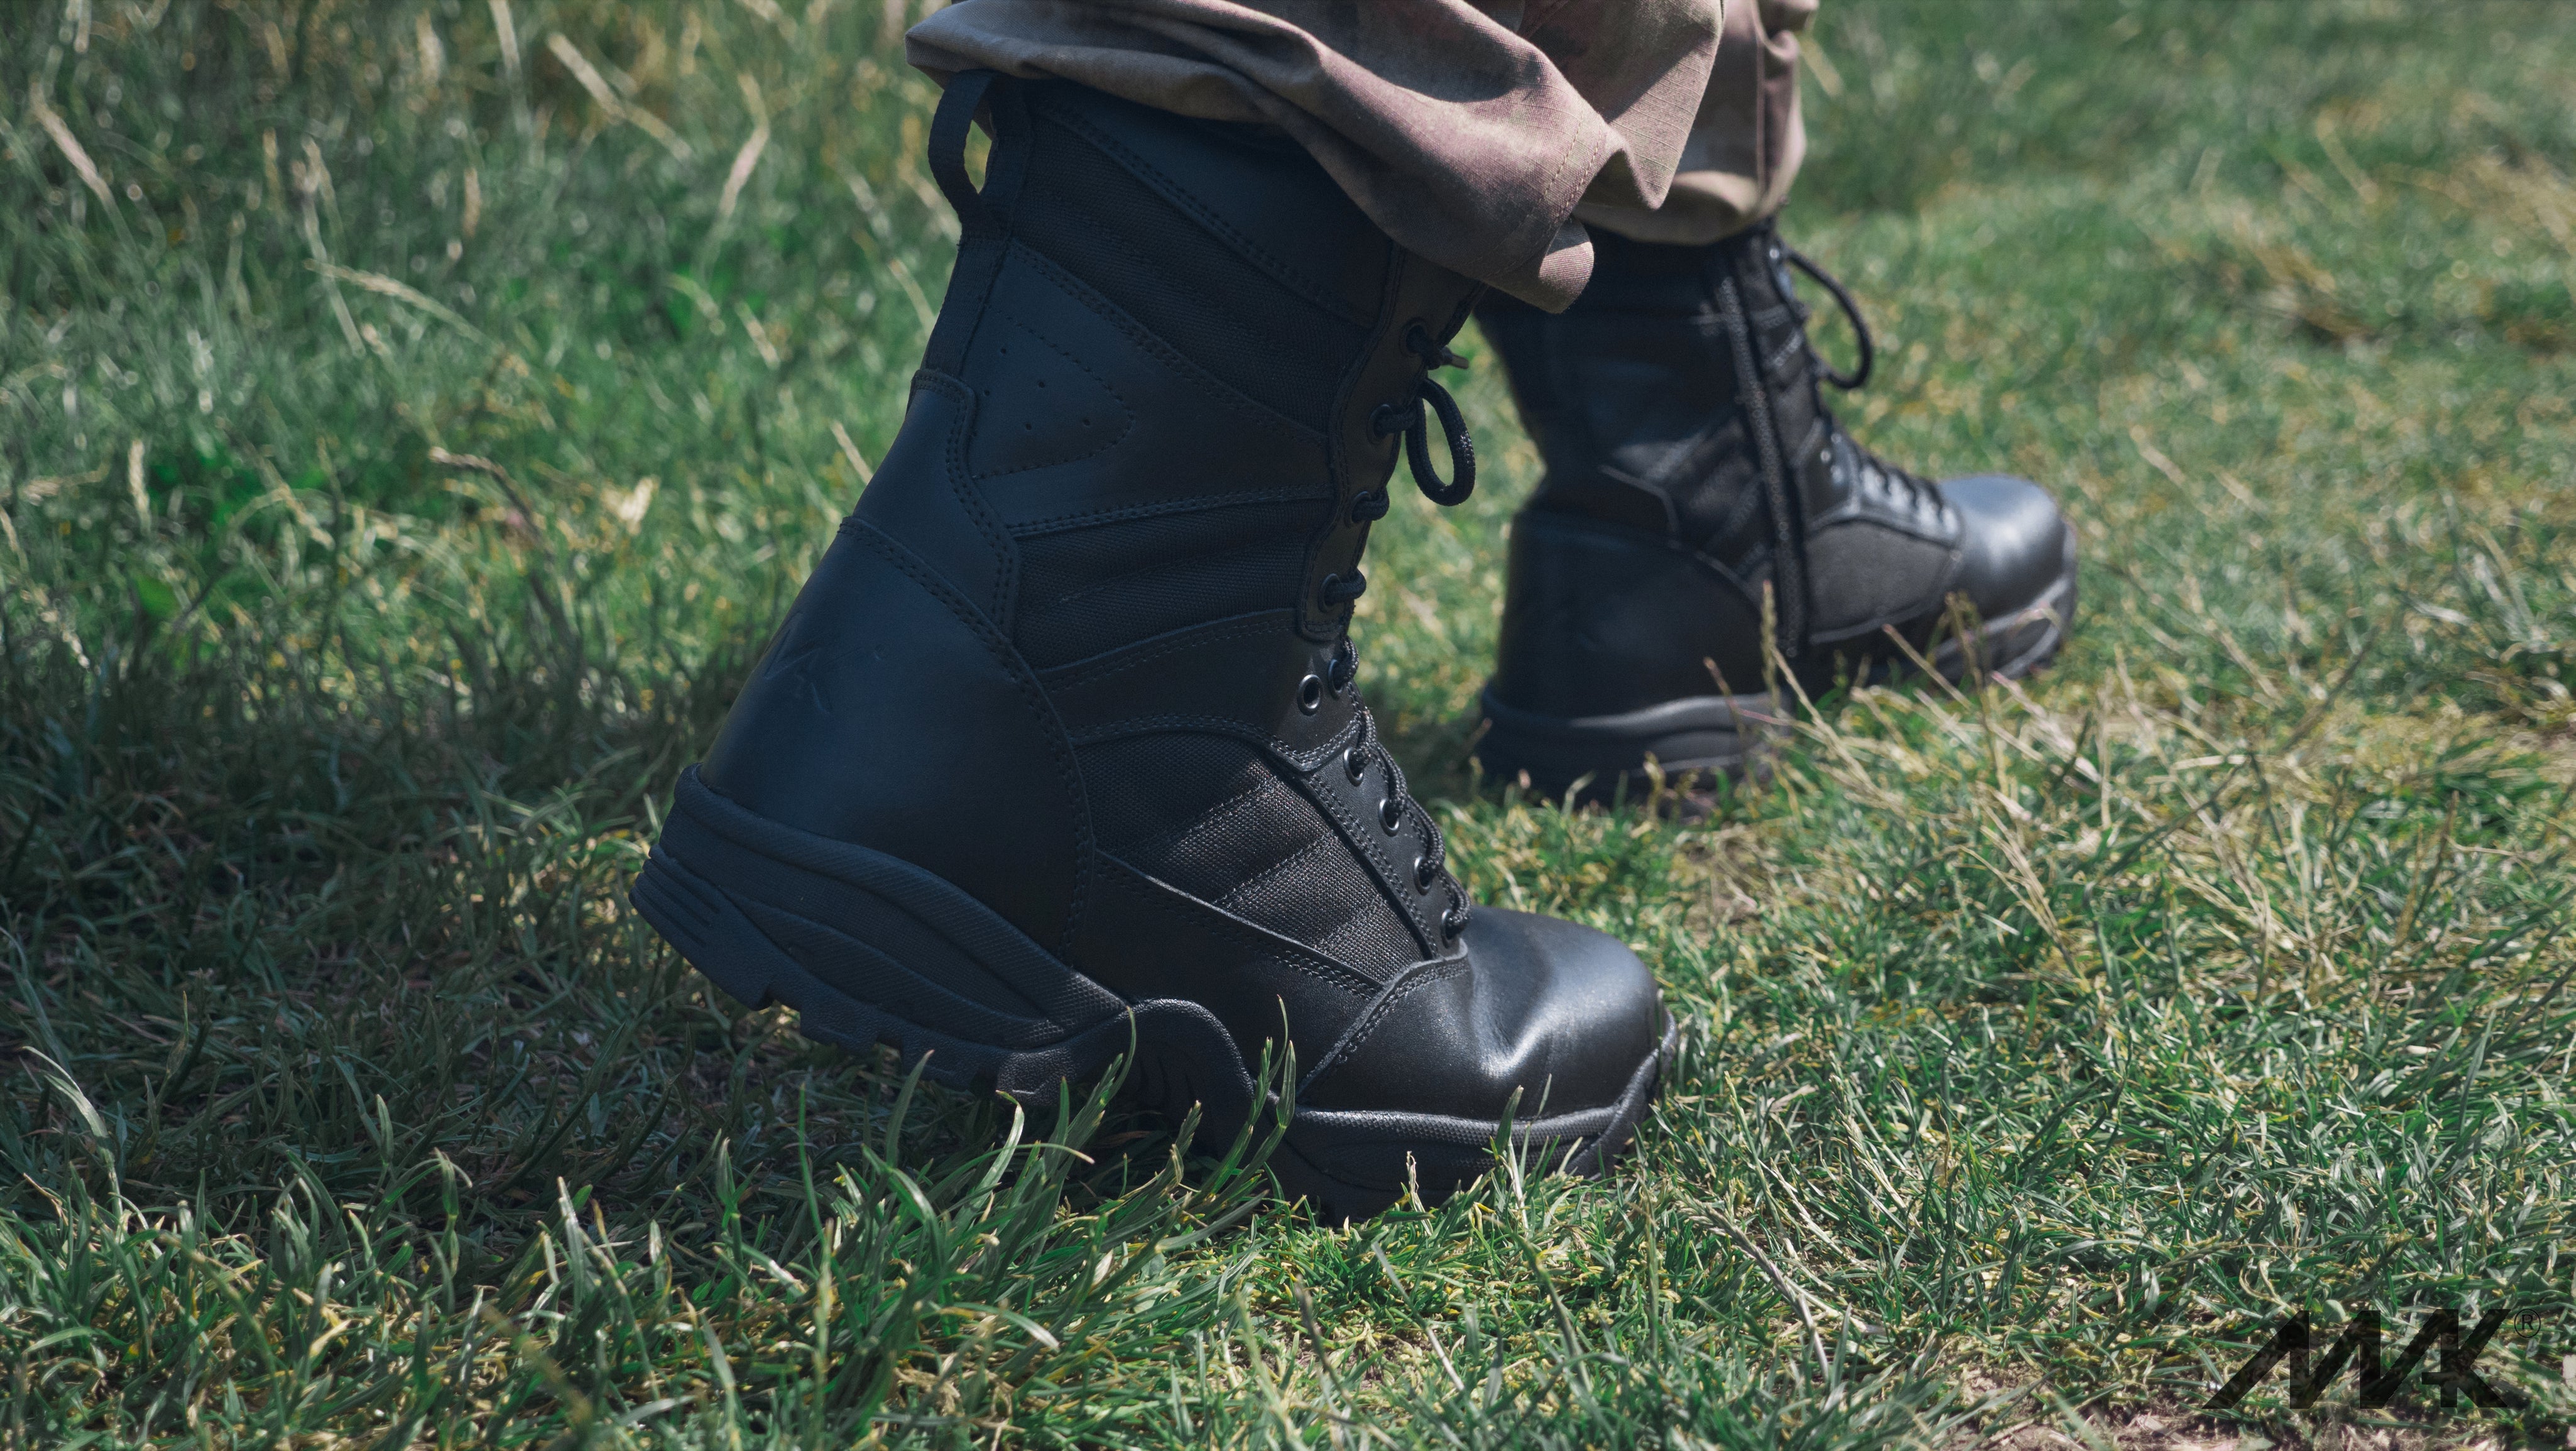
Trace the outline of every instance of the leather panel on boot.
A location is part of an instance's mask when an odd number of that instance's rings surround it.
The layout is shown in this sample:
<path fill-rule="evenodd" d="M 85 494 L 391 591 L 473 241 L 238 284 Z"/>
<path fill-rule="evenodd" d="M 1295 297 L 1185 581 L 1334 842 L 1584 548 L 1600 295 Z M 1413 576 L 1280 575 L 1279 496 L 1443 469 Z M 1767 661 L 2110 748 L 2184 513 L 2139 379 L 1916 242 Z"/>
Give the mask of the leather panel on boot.
<path fill-rule="evenodd" d="M 1358 707 L 1352 693 L 1329 688 L 1333 650 L 1294 633 L 1294 615 L 1283 609 L 1213 620 L 1043 672 L 1041 677 L 1071 738 L 1080 745 L 1142 732 L 1218 731 L 1274 752 L 1298 770 L 1314 765 L 1344 735 Z"/>
<path fill-rule="evenodd" d="M 2058 582 L 2063 569 L 2062 542 L 2067 528 L 2051 496 L 2037 484 L 2009 475 L 1977 475 L 1944 481 L 1939 487 L 1946 498 L 1967 519 L 1965 557 L 1956 585 L 1985 620 L 2000 619 L 2035 602 Z"/>
<path fill-rule="evenodd" d="M 977 331 L 962 374 L 983 413 L 970 454 L 981 491 L 1006 526 L 1018 530 L 1060 527 L 1219 497 L 1272 491 L 1324 497 L 1329 464 L 1323 435 L 1205 371 L 1058 263 L 1026 246 L 1013 245 L 994 280 L 985 325 Z M 1044 430 L 1052 447 L 1064 448 L 1082 432 L 1080 404 L 1068 424 L 1045 387 L 1058 353 L 1077 359 L 1132 422 L 1102 448 L 1049 462 L 1042 449 L 1019 451 Z M 1025 335 L 1040 339 L 1042 351 L 1005 351 Z"/>
<path fill-rule="evenodd" d="M 1663 1015 L 1657 984 L 1633 951 L 1609 935 L 1555 919 L 1487 907 L 1468 926 L 1455 957 L 1416 966 L 1361 1013 L 1330 1059 L 1316 1067 L 1300 1094 L 1301 1103 L 1320 1110 L 1361 1109 L 1402 1102 L 1415 1111 L 1489 1120 L 1500 1117 L 1518 1090 L 1517 1117 L 1528 1119 L 1603 1105 L 1615 1099 L 1661 1038 Z"/>
<path fill-rule="evenodd" d="M 1519 709 L 1564 717 L 1592 717 L 1632 711 L 1673 699 L 1754 692 L 1763 689 L 1761 579 L 1744 581 L 1673 541 L 1553 515 L 1525 512 L 1516 522 L 1509 545 L 1505 609 L 1492 692 L 1497 699 Z"/>
<path fill-rule="evenodd" d="M 1011 385 L 996 393 L 989 385 L 978 390 L 986 404 L 969 453 L 969 469 L 979 480 L 1084 462 L 1115 447 L 1136 429 L 1135 413 L 1098 369 L 1017 317 L 1002 315 L 987 320 L 990 373 L 1007 377 Z"/>
<path fill-rule="evenodd" d="M 1070 749 L 1034 677 L 989 623 L 916 557 L 861 519 L 846 521 L 738 699 L 701 769 L 707 786 L 760 817 L 824 837 L 874 848 L 928 870 L 988 904 L 1042 945 L 1059 946 L 1075 918 L 1088 843 L 1083 789 Z"/>
<path fill-rule="evenodd" d="M 1353 248 L 1346 240 L 1372 226 L 1339 185 L 1295 142 L 1259 127 L 1185 120 L 1171 113 L 1135 106 L 1070 83 L 1038 83 L 1027 88 L 1036 112 L 1071 129 L 1274 280 L 1364 331 L 1373 320 L 1385 282 L 1388 254 L 1384 248 Z"/>
<path fill-rule="evenodd" d="M 925 369 L 915 374 L 903 424 L 852 514 L 898 541 L 980 609 L 997 628 L 1008 630 L 1016 571 L 1013 544 L 983 496 L 964 475 L 963 457 L 974 418 L 974 398 L 960 382 Z"/>

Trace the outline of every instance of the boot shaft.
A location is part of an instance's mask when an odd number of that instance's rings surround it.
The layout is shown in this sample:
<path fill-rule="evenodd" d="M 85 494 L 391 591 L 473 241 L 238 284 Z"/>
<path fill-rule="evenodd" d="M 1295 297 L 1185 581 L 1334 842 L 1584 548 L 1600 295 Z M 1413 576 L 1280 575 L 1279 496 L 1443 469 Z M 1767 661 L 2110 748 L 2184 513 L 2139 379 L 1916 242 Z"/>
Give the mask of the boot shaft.
<path fill-rule="evenodd" d="M 942 178 L 965 223 L 958 264 L 914 390 L 952 402 L 943 468 L 889 468 L 863 499 L 858 513 L 934 557 L 951 557 L 1031 664 L 1048 669 L 1198 622 L 1261 611 L 1290 610 L 1304 639 L 1330 642 L 1347 626 L 1350 600 L 1324 586 L 1353 576 L 1400 444 L 1371 425 L 1375 409 L 1412 391 L 1424 364 L 1404 343 L 1413 328 L 1446 339 L 1463 321 L 1472 285 L 1395 247 L 1300 148 L 1275 134 L 1153 112 L 1068 83 L 991 80 L 983 99 L 996 139 L 983 191 L 966 191 L 962 170 Z M 933 472 L 946 472 L 979 539 L 942 538 L 921 513 L 951 514 Z M 930 443 L 909 421 L 897 451 Z"/>

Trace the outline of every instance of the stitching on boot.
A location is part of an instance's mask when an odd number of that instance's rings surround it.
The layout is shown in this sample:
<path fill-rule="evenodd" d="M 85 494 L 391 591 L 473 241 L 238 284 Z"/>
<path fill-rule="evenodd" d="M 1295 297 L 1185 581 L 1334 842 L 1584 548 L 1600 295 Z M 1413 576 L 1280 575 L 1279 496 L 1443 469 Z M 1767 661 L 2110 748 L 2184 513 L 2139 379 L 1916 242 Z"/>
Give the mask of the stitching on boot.
<path fill-rule="evenodd" d="M 1210 807 L 1199 815 L 1145 839 L 1123 845 L 1119 850 L 1124 856 L 1148 856 L 1149 849 L 1163 847 L 1249 806 L 1277 783 L 1276 777 L 1265 773 L 1264 779 Z"/>
<path fill-rule="evenodd" d="M 1075 844 L 1071 892 L 1058 956 L 1069 961 L 1092 880 L 1092 859 L 1096 854 L 1086 792 L 1068 735 L 1031 670 L 989 620 L 981 618 L 968 601 L 895 538 L 863 520 L 852 517 L 844 521 L 843 531 L 878 553 L 946 607 L 979 638 L 1008 674 L 1054 757 L 1073 810 Z"/>
<path fill-rule="evenodd" d="M 1101 388 L 1122 413 L 1122 425 L 1115 436 L 1092 447 L 1086 452 L 1070 453 L 1060 457 L 974 475 L 978 479 L 998 478 L 1042 468 L 1054 467 L 1095 457 L 1116 447 L 1134 430 L 1136 415 L 1134 409 L 1112 384 L 1066 349 L 1039 333 L 1019 318 L 1004 318 L 1005 322 L 1035 342 L 1055 353 Z"/>
<path fill-rule="evenodd" d="M 1335 790 L 1317 788 L 1311 779 L 1324 761 L 1303 769 L 1295 785 L 1338 826 L 1350 846 L 1371 866 L 1379 888 L 1396 911 L 1416 933 L 1418 942 L 1427 952 L 1438 936 L 1432 924 L 1424 919 L 1419 901 L 1410 900 L 1399 884 L 1409 873 L 1399 873 L 1377 839 L 1368 834 L 1368 825 L 1351 816 Z M 1396 783 L 1391 759 L 1385 762 L 1391 790 Z M 1368 715 L 1363 707 L 1358 716 L 1364 728 Z M 1411 810 L 1421 814 L 1425 809 L 1416 801 Z M 1383 754 L 1383 742 L 1376 748 Z"/>
<path fill-rule="evenodd" d="M 1098 657 L 1053 669 L 1041 677 L 1050 690 L 1070 690 L 1147 665 L 1171 653 L 1198 649 L 1213 643 L 1274 633 L 1276 611 L 1267 611 L 1230 623 L 1220 629 L 1192 629 L 1180 638 L 1163 640 L 1130 656 L 1108 651 L 1109 658 Z M 1132 645 L 1118 650 L 1137 649 Z"/>
<path fill-rule="evenodd" d="M 1241 721 L 1222 717 L 1173 715 L 1138 718 L 1116 722 L 1071 738 L 1076 747 L 1098 744 L 1134 735 L 1176 731 L 1204 731 L 1232 736 L 1265 748 L 1302 774 L 1311 772 L 1338 748 L 1338 737 L 1313 750 L 1302 750 L 1277 737 L 1245 726 Z"/>
<path fill-rule="evenodd" d="M 1015 538 L 1024 539 L 1101 524 L 1123 522 L 1166 515 L 1199 512 L 1269 503 L 1330 502 L 1327 496 L 1319 492 L 1287 489 L 1279 489 L 1194 497 L 1155 503 L 1072 512 L 1026 520 L 1010 527 Z"/>
<path fill-rule="evenodd" d="M 1181 902 L 1206 910 L 1187 914 L 1210 933 L 1255 958 L 1283 964 L 1324 985 L 1346 992 L 1376 993 L 1383 985 L 1353 967 L 1228 913 L 1224 909 L 1154 878 L 1120 857 L 1103 853 L 1104 858 L 1124 871 L 1108 875 L 1107 885 L 1144 911 L 1165 912 L 1183 910 Z M 1151 888 L 1161 886 L 1171 897 L 1160 896 Z"/>
<path fill-rule="evenodd" d="M 1278 861 L 1242 880 L 1220 897 L 1214 899 L 1214 904 L 1231 911 L 1239 911 L 1238 904 L 1254 889 L 1303 862 L 1320 849 L 1337 843 L 1334 832 L 1327 830 Z"/>
<path fill-rule="evenodd" d="M 1076 133 L 1207 229 L 1309 301 L 1342 319 L 1366 328 L 1373 320 L 1350 312 L 1319 283 L 1236 228 L 1156 166 L 1090 123 L 1088 118 L 1051 105 L 1040 107 L 1049 119 Z"/>
<path fill-rule="evenodd" d="M 1015 240 L 1009 244 L 1014 257 L 1025 262 L 1155 358 L 1207 390 L 1233 411 L 1250 411 L 1288 425 L 1312 439 L 1322 436 L 1313 426 L 1277 411 L 1242 393 L 1196 364 L 1071 272 L 1029 245 Z"/>
<path fill-rule="evenodd" d="M 946 482 L 995 556 L 997 567 L 989 626 L 1007 626 L 1017 573 L 1016 548 L 1002 522 L 974 484 L 965 459 L 966 442 L 976 416 L 974 393 L 960 380 L 925 367 L 915 372 L 912 387 L 942 392 L 961 405 L 949 428 L 944 450 L 948 476 Z M 903 548 L 898 542 L 869 526 L 871 531 Z"/>
<path fill-rule="evenodd" d="M 1299 1085 L 1300 1096 L 1322 1080 L 1328 1072 L 1354 1058 L 1369 1039 L 1394 1014 L 1394 1010 L 1424 987 L 1444 983 L 1470 968 L 1472 962 L 1463 951 L 1452 957 L 1428 961 L 1408 969 L 1371 1004 L 1343 1038 Z"/>

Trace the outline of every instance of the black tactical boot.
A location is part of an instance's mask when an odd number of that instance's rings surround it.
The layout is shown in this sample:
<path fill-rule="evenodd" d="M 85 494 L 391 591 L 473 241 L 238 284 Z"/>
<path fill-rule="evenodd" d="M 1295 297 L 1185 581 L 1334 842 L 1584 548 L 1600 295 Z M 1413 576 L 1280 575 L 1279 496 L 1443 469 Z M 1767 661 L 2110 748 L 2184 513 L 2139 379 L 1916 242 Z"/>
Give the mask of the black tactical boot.
<path fill-rule="evenodd" d="M 932 169 L 965 223 L 959 259 L 897 442 L 786 619 L 704 763 L 689 770 L 633 900 L 653 926 L 735 998 L 796 1006 L 807 1035 L 857 1048 L 890 1043 L 938 1080 L 1037 1097 L 1139 1045 L 1134 1086 L 1167 1113 L 1199 1101 L 1219 1134 L 1245 1121 L 1265 1045 L 1294 1047 L 1294 1122 L 1273 1169 L 1330 1217 L 1367 1215 L 1393 1201 L 1411 1173 L 1434 1200 L 1481 1170 L 1502 1118 L 1551 1161 L 1596 1170 L 1625 1140 L 1650 1097 L 1673 1030 L 1646 968 L 1614 938 L 1560 921 L 1470 906 L 1358 696 L 1349 626 L 1369 524 L 1386 513 L 1399 438 L 1429 490 L 1454 502 L 1473 482 L 1457 409 L 1427 376 L 1469 311 L 1471 284 L 1392 245 L 1301 150 L 1264 132 L 1182 120 L 1063 83 L 1021 83 L 974 71 L 953 81 L 931 131 Z M 997 139 L 980 195 L 961 164 L 969 119 L 982 109 Z M 1425 440 L 1434 414 L 1450 438 L 1455 484 L 1439 484 Z"/>
<path fill-rule="evenodd" d="M 1877 679 L 1918 655 L 1953 680 L 1991 671 L 2018 678 L 2057 652 L 2076 605 L 2075 535 L 2043 488 L 2016 478 L 1985 474 L 1932 484 L 1857 446 L 1822 403 L 1819 382 L 1857 388 L 1870 370 L 1869 338 L 1843 289 L 1783 244 L 1769 223 L 1705 248 L 1648 245 L 1596 233 L 1597 266 L 1586 292 L 1560 316 L 1495 296 L 1477 310 L 1545 460 L 1546 477 L 1513 526 L 1498 668 L 1486 692 L 1479 756 L 1487 771 L 1556 791 L 1587 775 L 1602 789 L 1656 761 L 1665 773 L 1735 769 L 1778 709 L 1764 655 L 1766 599 L 1779 654 L 1811 696 L 1842 678 Z M 1854 377 L 1831 373 L 1809 348 L 1791 265 L 1823 284 L 1851 318 L 1862 345 Z M 1965 636 L 1946 628 L 1954 595 L 1977 623 Z"/>

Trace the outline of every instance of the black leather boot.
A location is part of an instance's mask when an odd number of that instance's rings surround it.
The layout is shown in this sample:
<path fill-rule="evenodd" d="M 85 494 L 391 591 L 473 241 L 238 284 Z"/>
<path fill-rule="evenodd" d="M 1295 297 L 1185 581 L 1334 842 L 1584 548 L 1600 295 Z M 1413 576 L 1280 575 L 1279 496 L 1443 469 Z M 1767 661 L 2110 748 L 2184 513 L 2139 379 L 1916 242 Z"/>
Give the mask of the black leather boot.
<path fill-rule="evenodd" d="M 1559 316 L 1498 296 L 1477 309 L 1545 461 L 1546 477 L 1512 528 L 1503 630 L 1478 753 L 1487 772 L 1559 792 L 1586 775 L 1602 790 L 1656 762 L 1666 774 L 1736 769 L 1781 707 L 1765 667 L 1766 609 L 1781 658 L 1810 696 L 1843 679 L 1876 679 L 1920 656 L 1951 679 L 2030 673 L 2057 653 L 2077 596 L 2074 534 L 2045 490 L 2022 479 L 1987 474 L 1933 483 L 1878 459 L 1851 439 L 1824 404 L 1819 383 L 1859 387 L 1871 367 L 1868 333 L 1842 287 L 1783 245 L 1769 223 L 1707 247 L 1652 246 L 1596 233 L 1597 267 L 1583 296 Z M 1792 265 L 1824 285 L 1851 318 L 1862 345 L 1854 377 L 1830 372 L 1808 345 Z M 1947 628 L 1955 595 L 1975 623 L 1965 634 Z"/>
<path fill-rule="evenodd" d="M 898 439 L 788 616 L 703 764 L 689 769 L 633 899 L 649 922 L 736 999 L 794 1005 L 807 1035 L 857 1048 L 890 1043 L 937 1080 L 1039 1098 L 1138 1046 L 1131 1086 L 1167 1113 L 1204 1103 L 1207 1131 L 1229 1134 L 1255 1106 L 1264 1045 L 1295 1050 L 1294 1122 L 1273 1166 L 1286 1188 L 1337 1218 L 1375 1213 L 1412 1174 L 1434 1200 L 1484 1168 L 1501 1119 L 1550 1160 L 1595 1170 L 1623 1143 L 1650 1097 L 1673 1034 L 1650 974 L 1624 945 L 1589 928 L 1469 904 L 1358 696 L 1349 626 L 1364 544 L 1402 450 L 1430 491 L 1455 502 L 1473 482 L 1462 424 L 1429 373 L 1466 317 L 1474 287 L 1390 243 L 1300 149 L 1260 132 L 1183 120 L 1062 83 L 1021 83 L 974 71 L 953 81 L 931 131 L 932 169 L 965 223 L 959 259 Z M 997 138 L 980 195 L 961 164 L 968 122 L 981 109 Z M 1426 442 L 1435 418 L 1450 436 L 1454 484 L 1438 483 Z"/>

